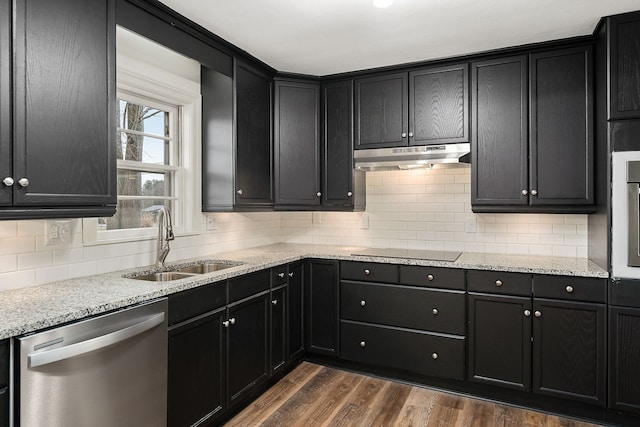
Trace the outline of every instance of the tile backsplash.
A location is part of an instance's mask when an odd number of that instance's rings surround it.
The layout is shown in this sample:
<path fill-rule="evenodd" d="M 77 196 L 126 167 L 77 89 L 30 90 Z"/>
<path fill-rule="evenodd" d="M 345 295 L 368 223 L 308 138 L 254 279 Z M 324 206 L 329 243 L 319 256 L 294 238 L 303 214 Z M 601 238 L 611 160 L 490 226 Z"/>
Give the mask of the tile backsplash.
<path fill-rule="evenodd" d="M 281 242 L 447 250 L 498 253 L 587 257 L 587 215 L 515 214 L 472 214 L 470 206 L 470 168 L 465 168 L 440 169 L 367 173 L 367 211 L 358 213 L 314 212 L 217 213 L 208 215 L 214 220 L 215 229 L 198 234 L 179 237 L 172 243 L 168 261 L 208 255 L 226 251 Z M 82 220 L 71 220 L 71 240 L 64 246 L 45 246 L 45 220 L 25 221 L 0 221 L 0 290 L 30 286 L 60 280 L 152 264 L 155 259 L 156 241 L 151 240 L 90 246 L 82 244 Z"/>

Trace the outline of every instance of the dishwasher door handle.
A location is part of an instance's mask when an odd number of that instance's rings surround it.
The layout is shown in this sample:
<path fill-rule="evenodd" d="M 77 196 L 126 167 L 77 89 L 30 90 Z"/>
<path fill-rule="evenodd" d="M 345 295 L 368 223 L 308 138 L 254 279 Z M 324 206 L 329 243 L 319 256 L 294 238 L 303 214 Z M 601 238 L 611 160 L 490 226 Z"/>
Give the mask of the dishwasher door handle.
<path fill-rule="evenodd" d="M 153 315 L 139 322 L 132 325 L 107 334 L 52 350 L 36 353 L 29 353 L 28 358 L 29 366 L 32 368 L 56 362 L 104 348 L 138 335 L 163 323 L 165 318 L 165 312 Z"/>

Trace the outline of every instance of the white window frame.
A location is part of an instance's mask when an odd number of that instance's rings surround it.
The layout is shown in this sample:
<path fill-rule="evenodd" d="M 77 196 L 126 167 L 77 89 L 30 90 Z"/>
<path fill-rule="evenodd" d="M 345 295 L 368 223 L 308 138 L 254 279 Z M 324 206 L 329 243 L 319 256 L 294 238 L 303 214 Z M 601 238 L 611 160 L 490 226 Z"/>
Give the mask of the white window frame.
<path fill-rule="evenodd" d="M 171 212 L 174 223 L 174 232 L 176 236 L 198 234 L 201 230 L 202 219 L 201 208 L 201 105 L 200 84 L 125 55 L 118 55 L 117 78 L 117 97 L 132 101 L 139 100 L 141 104 L 154 107 L 153 99 L 162 104 L 178 106 L 175 122 L 179 133 L 179 152 L 171 154 L 180 159 L 180 167 L 174 168 L 174 190 L 180 201 L 176 210 Z M 153 227 L 117 230 L 98 231 L 98 218 L 85 218 L 83 222 L 83 243 L 89 245 L 155 239 L 157 235 L 157 228 Z M 118 166 L 136 168 L 140 163 L 118 160 Z M 144 170 L 148 170 L 154 166 L 145 164 Z M 167 169 L 165 165 L 163 172 Z"/>

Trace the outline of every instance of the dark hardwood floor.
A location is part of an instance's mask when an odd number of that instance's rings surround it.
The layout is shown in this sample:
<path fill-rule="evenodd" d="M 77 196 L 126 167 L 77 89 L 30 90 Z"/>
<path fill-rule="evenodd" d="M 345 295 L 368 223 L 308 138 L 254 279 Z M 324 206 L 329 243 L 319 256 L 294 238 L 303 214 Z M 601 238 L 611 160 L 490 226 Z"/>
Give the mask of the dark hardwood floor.
<path fill-rule="evenodd" d="M 495 427 L 508 426 L 529 427 L 548 426 L 587 427 L 591 424 L 500 404 L 455 395 L 344 371 L 304 362 L 226 424 L 226 426 L 418 426 L 432 427 L 462 426 Z"/>

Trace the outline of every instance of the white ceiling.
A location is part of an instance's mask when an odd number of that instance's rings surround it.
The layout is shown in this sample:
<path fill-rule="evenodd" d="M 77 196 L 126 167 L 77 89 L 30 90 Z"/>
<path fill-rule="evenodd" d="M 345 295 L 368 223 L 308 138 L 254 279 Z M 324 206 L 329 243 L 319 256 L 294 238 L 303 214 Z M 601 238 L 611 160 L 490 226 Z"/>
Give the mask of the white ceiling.
<path fill-rule="evenodd" d="M 640 0 L 396 0 L 391 7 L 384 9 L 373 8 L 372 0 L 160 0 L 166 5 L 268 64 L 279 71 L 315 75 L 324 75 L 452 56 L 568 37 L 591 34 L 600 17 L 640 9 Z"/>

